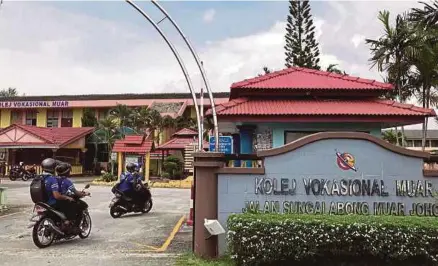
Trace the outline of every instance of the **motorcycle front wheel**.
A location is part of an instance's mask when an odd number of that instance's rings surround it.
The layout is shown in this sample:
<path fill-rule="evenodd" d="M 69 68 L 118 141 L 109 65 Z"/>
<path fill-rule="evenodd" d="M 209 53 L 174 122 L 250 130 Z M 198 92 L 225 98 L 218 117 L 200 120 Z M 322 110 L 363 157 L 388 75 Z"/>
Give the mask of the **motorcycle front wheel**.
<path fill-rule="evenodd" d="M 9 174 L 9 178 L 11 181 L 15 181 L 17 178 L 15 174 Z"/>
<path fill-rule="evenodd" d="M 44 248 L 48 247 L 53 243 L 55 236 L 55 232 L 50 228 L 50 224 L 54 225 L 53 224 L 53 221 L 47 217 L 43 218 L 34 225 L 32 233 L 32 238 L 35 245 L 39 248 Z"/>
<path fill-rule="evenodd" d="M 142 210 L 142 213 L 146 213 L 150 212 L 150 211 L 152 208 L 153 204 L 152 199 L 150 199 L 147 201 L 146 202 Z"/>
<path fill-rule="evenodd" d="M 28 181 L 29 180 L 29 176 L 27 174 L 23 174 L 21 177 L 23 181 Z"/>
<path fill-rule="evenodd" d="M 117 207 L 117 205 L 113 205 L 110 209 L 110 215 L 114 218 L 119 218 L 122 214 L 122 213 Z"/>
<path fill-rule="evenodd" d="M 92 222 L 91 223 L 91 218 L 88 212 L 84 212 L 80 223 L 79 228 L 81 232 L 78 236 L 82 239 L 88 238 L 91 232 Z"/>

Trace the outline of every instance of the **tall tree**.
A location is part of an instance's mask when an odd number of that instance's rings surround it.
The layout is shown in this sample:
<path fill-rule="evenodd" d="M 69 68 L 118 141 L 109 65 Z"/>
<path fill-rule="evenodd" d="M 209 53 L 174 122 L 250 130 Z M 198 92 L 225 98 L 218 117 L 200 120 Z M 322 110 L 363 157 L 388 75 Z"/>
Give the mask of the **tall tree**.
<path fill-rule="evenodd" d="M 84 127 L 96 127 L 98 126 L 98 122 L 94 113 L 92 109 L 90 108 L 84 108 L 83 115 L 82 119 L 81 119 L 83 128 Z"/>
<path fill-rule="evenodd" d="M 411 90 L 402 83 L 407 80 L 409 68 L 406 65 L 406 58 L 407 52 L 414 43 L 413 33 L 412 32 L 407 21 L 403 15 L 398 15 L 395 21 L 395 25 L 391 26 L 389 19 L 390 13 L 385 10 L 379 12 L 378 18 L 382 24 L 384 29 L 384 34 L 378 40 L 366 39 L 366 43 L 370 45 L 372 56 L 370 60 L 372 64 L 372 67 L 377 67 L 378 71 L 382 72 L 386 71 L 388 74 L 388 80 L 393 81 L 395 88 L 395 92 L 399 101 L 402 102 L 406 101 L 412 94 Z M 401 127 L 402 135 L 402 146 L 405 146 L 404 135 L 404 126 Z M 397 144 L 399 143 L 397 136 Z"/>
<path fill-rule="evenodd" d="M 0 90 L 0 97 L 15 97 L 19 96 L 18 93 L 17 89 L 16 88 L 12 88 L 10 86 L 8 89 L 4 89 Z"/>
<path fill-rule="evenodd" d="M 319 62 L 320 61 L 319 57 L 320 53 L 318 45 L 315 38 L 315 27 L 313 24 L 310 5 L 308 0 L 301 1 L 299 0 L 289 0 L 289 14 L 287 17 L 286 36 L 285 34 L 286 43 L 285 47 L 286 63 L 286 67 L 296 66 L 316 69 L 320 69 Z"/>

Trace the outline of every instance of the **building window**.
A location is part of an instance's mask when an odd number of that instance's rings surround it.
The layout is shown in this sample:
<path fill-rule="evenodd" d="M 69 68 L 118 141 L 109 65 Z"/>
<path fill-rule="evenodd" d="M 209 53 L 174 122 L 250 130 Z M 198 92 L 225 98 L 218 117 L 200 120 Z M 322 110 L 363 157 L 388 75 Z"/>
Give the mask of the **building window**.
<path fill-rule="evenodd" d="M 22 116 L 23 112 L 20 110 L 12 110 L 11 115 L 11 124 L 22 124 L 23 120 L 22 122 Z"/>
<path fill-rule="evenodd" d="M 431 147 L 438 147 L 438 140 L 434 140 L 436 139 L 432 140 L 431 141 Z"/>
<path fill-rule="evenodd" d="M 73 121 L 73 114 L 72 110 L 62 110 L 61 119 L 61 127 L 72 127 Z"/>
<path fill-rule="evenodd" d="M 47 113 L 47 127 L 58 127 L 58 118 L 59 120 L 58 114 L 59 114 L 57 110 L 48 110 Z"/>
<path fill-rule="evenodd" d="M 37 112 L 35 111 L 28 111 L 25 113 L 26 119 L 26 125 L 32 126 L 36 126 L 37 124 Z"/>
<path fill-rule="evenodd" d="M 422 140 L 413 140 L 414 145 L 412 146 L 417 147 L 422 147 Z"/>

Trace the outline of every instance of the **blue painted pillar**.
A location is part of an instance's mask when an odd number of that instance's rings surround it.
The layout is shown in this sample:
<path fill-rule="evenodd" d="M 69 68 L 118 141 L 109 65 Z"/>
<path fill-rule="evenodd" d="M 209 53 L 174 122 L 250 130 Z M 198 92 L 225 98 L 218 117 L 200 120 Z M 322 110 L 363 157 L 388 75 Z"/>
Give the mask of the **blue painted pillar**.
<path fill-rule="evenodd" d="M 242 126 L 238 126 L 240 138 L 240 154 L 252 154 L 253 152 L 253 135 L 255 131 L 256 127 L 257 126 L 251 125 L 244 125 Z M 246 161 L 242 161 L 242 166 L 245 167 L 251 167 L 251 161 L 248 161 L 244 160 Z"/>

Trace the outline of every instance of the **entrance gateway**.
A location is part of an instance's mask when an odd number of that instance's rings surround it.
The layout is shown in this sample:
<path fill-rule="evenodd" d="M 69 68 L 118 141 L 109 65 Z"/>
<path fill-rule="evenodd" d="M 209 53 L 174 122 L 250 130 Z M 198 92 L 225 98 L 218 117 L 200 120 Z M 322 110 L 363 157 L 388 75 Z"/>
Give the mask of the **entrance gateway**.
<path fill-rule="evenodd" d="M 347 132 L 324 132 L 307 136 L 281 147 L 257 152 L 263 163 L 261 168 L 225 168 L 224 155 L 220 153 L 199 153 L 195 155 L 195 168 L 194 249 L 195 254 L 206 257 L 215 257 L 226 252 L 226 235 L 214 236 L 206 239 L 203 224 L 204 219 L 217 219 L 225 229 L 228 216 L 235 213 L 254 211 L 273 213 L 324 214 L 338 215 L 353 214 L 363 215 L 438 216 L 438 173 L 424 170 L 424 160 L 429 158 L 431 154 L 398 147 L 367 133 Z"/>

